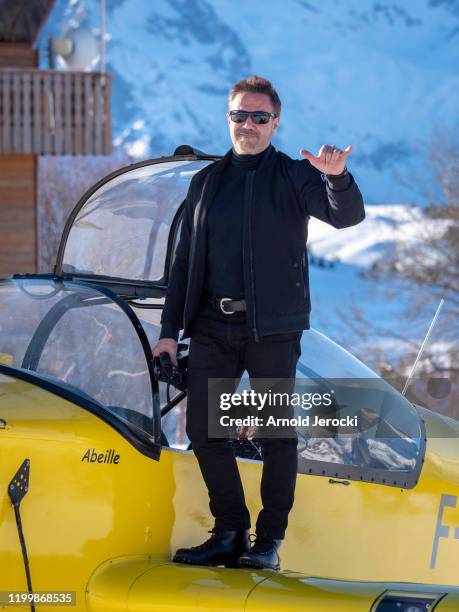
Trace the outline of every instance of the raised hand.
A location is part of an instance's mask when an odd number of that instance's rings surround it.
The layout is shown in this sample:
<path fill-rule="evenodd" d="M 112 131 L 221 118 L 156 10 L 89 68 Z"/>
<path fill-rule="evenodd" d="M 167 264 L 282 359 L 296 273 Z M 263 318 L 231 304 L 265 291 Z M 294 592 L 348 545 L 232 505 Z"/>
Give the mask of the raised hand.
<path fill-rule="evenodd" d="M 300 150 L 300 155 L 309 161 L 317 169 L 324 174 L 337 175 L 343 172 L 346 162 L 346 158 L 352 150 L 352 146 L 350 145 L 343 151 L 338 148 L 334 145 L 325 144 L 320 148 L 318 156 L 313 155 L 310 151 L 303 149 Z"/>

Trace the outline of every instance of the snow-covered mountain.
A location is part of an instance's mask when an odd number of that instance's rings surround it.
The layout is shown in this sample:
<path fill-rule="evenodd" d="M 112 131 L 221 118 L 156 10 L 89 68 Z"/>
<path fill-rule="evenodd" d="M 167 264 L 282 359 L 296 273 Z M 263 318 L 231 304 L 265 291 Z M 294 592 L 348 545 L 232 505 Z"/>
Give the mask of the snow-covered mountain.
<path fill-rule="evenodd" d="M 399 242 L 411 242 L 416 250 L 417 229 L 423 222 L 423 211 L 407 203 L 426 204 L 425 192 L 432 189 L 430 157 L 432 148 L 441 149 L 449 139 L 459 141 L 459 0 L 107 0 L 106 18 L 108 70 L 113 74 L 113 141 L 140 159 L 171 154 L 178 144 L 187 143 L 207 152 L 222 154 L 231 146 L 225 119 L 227 90 L 234 81 L 255 73 L 271 79 L 283 102 L 281 127 L 273 144 L 295 158 L 302 147 L 316 152 L 324 142 L 354 149 L 347 162 L 362 191 L 366 205 L 366 220 L 358 226 L 339 231 L 312 218 L 310 225 L 310 278 L 312 305 L 311 324 L 375 365 L 384 356 L 388 361 L 406 352 L 406 344 L 396 336 L 408 338 L 418 347 L 438 303 L 411 321 L 401 315 L 410 297 L 386 294 L 391 282 L 381 283 L 378 293 L 362 273 Z M 46 38 L 64 34 L 69 27 L 83 26 L 99 32 L 99 0 L 58 0 L 39 41 L 42 63 L 46 65 Z M 364 355 L 365 348 L 349 330 L 344 315 L 357 305 L 372 326 L 372 354 Z M 437 326 L 432 342 L 441 347 L 444 340 Z M 317 258 L 337 262 L 333 265 L 315 265 Z"/>
<path fill-rule="evenodd" d="M 425 203 L 424 191 L 429 185 L 429 158 L 432 146 L 441 147 L 445 138 L 457 136 L 459 125 L 459 0 L 450 0 L 190 0 L 107 0 L 108 69 L 113 73 L 113 101 L 114 143 L 124 145 L 131 154 L 144 158 L 172 153 L 177 144 L 188 143 L 212 153 L 223 153 L 230 145 L 225 118 L 227 88 L 235 81 L 254 72 L 272 79 L 283 102 L 282 123 L 274 144 L 296 158 L 301 147 L 317 152 L 321 144 L 354 145 L 348 164 L 359 183 L 367 203 L 396 202 Z M 62 35 L 68 28 L 80 25 L 99 30 L 99 0 L 58 0 L 38 44 L 43 51 L 48 35 Z"/>

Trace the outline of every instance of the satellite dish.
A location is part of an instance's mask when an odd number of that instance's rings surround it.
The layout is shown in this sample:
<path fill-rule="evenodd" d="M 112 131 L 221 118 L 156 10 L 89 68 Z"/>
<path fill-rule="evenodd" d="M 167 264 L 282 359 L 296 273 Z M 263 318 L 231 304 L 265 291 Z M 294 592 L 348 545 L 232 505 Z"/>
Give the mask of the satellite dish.
<path fill-rule="evenodd" d="M 51 38 L 50 45 L 52 54 L 56 60 L 66 68 L 73 70 L 79 70 L 83 71 L 92 69 L 98 63 L 100 55 L 98 42 L 95 36 L 89 30 L 79 27 L 70 29 L 62 38 Z"/>

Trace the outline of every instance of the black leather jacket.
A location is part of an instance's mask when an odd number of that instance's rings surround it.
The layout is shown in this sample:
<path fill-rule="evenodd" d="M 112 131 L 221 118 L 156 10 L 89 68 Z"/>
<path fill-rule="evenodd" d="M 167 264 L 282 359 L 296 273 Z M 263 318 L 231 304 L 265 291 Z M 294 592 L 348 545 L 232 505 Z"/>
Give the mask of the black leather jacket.
<path fill-rule="evenodd" d="M 342 228 L 358 224 L 366 217 L 362 196 L 351 174 L 330 182 L 306 160 L 295 160 L 276 150 L 271 144 L 266 151 L 256 171 L 247 171 L 245 195 L 243 249 L 243 263 L 245 296 L 247 307 L 247 323 L 255 340 L 264 335 L 308 329 L 311 307 L 309 291 L 308 263 L 306 246 L 309 216 L 313 216 L 337 228 Z M 191 323 L 196 315 L 202 292 L 206 267 L 206 213 L 218 188 L 222 173 L 232 154 L 230 149 L 222 159 L 207 166 L 193 176 L 184 205 L 180 238 L 170 276 L 161 322 L 162 326 L 160 338 L 178 338 L 179 330 L 183 328 L 182 339 L 189 337 Z"/>

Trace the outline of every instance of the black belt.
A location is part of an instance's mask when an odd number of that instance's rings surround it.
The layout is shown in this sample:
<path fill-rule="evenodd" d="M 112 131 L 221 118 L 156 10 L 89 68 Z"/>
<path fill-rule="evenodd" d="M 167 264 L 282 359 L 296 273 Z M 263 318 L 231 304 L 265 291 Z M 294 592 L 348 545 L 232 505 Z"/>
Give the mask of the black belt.
<path fill-rule="evenodd" d="M 208 306 L 218 311 L 228 315 L 234 314 L 237 312 L 242 312 L 246 311 L 246 303 L 245 299 L 233 299 L 229 297 L 222 297 L 214 296 L 206 294 L 204 298 L 204 303 Z"/>

